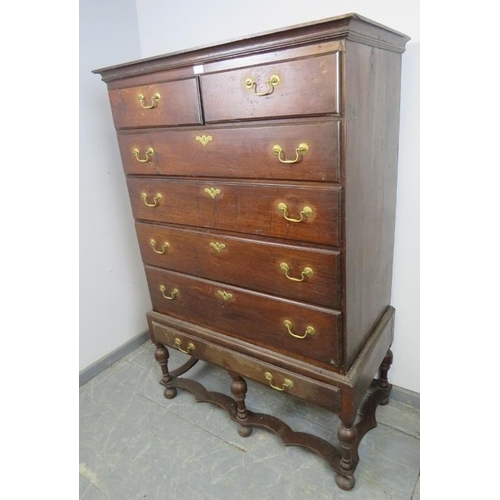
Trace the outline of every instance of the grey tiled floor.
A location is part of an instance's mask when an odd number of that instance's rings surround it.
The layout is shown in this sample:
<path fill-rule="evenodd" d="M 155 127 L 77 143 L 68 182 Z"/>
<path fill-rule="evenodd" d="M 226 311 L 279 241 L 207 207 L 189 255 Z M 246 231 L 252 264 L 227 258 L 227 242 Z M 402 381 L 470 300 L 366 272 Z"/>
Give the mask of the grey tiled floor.
<path fill-rule="evenodd" d="M 377 409 L 378 427 L 367 434 L 360 445 L 360 463 L 356 471 L 356 485 L 352 491 L 346 492 L 337 488 L 333 473 L 321 458 L 300 447 L 284 447 L 278 437 L 267 431 L 254 428 L 250 438 L 241 438 L 236 431 L 236 424 L 230 420 L 224 411 L 210 404 L 197 404 L 191 394 L 180 390 L 174 400 L 164 400 L 162 387 L 158 383 L 160 370 L 153 358 L 154 346 L 146 343 L 80 388 L 80 500 L 226 500 L 344 499 L 357 500 L 419 500 L 419 411 L 395 401 Z M 253 411 L 272 414 L 282 419 L 296 431 L 311 432 L 336 444 L 337 416 L 306 404 L 285 394 L 270 390 L 248 380 L 247 406 Z M 230 394 L 229 377 L 224 370 L 200 362 L 186 376 L 200 381 L 207 389 Z M 175 368 L 188 358 L 171 349 L 170 367 Z"/>

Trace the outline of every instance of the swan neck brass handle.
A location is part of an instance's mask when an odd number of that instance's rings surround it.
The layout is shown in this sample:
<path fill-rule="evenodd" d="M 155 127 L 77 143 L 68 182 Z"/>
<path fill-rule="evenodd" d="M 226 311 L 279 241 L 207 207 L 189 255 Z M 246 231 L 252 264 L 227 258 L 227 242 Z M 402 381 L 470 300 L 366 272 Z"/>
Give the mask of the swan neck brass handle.
<path fill-rule="evenodd" d="M 217 293 L 217 295 L 225 301 L 231 300 L 233 298 L 233 294 L 230 293 L 222 290 L 218 290 Z"/>
<path fill-rule="evenodd" d="M 311 337 L 315 335 L 315 328 L 311 326 L 307 326 L 303 335 L 298 335 L 293 333 L 291 330 L 293 327 L 292 321 L 288 320 L 284 320 L 284 325 L 287 329 L 288 333 L 293 337 L 299 339 L 303 339 L 309 336 Z"/>
<path fill-rule="evenodd" d="M 286 387 L 287 388 L 291 389 L 294 385 L 292 381 L 288 379 L 285 379 L 281 387 L 275 386 L 273 383 L 273 375 L 269 372 L 265 372 L 264 377 L 269 381 L 269 385 L 274 389 L 278 391 L 284 391 Z"/>
<path fill-rule="evenodd" d="M 267 90 L 263 92 L 257 92 L 257 83 L 251 78 L 247 78 L 244 84 L 246 89 L 250 90 L 253 95 L 260 96 L 265 96 L 271 94 L 276 86 L 280 83 L 280 77 L 277 75 L 272 75 L 267 82 Z"/>
<path fill-rule="evenodd" d="M 151 105 L 145 105 L 145 98 L 143 94 L 138 94 L 137 99 L 140 103 L 141 107 L 144 109 L 152 109 L 156 107 L 161 97 L 159 93 L 157 92 L 156 92 L 151 99 Z"/>
<path fill-rule="evenodd" d="M 170 294 L 171 295 L 165 295 L 166 288 L 164 285 L 160 285 L 159 288 L 160 292 L 161 292 L 163 297 L 168 300 L 175 300 L 179 293 L 179 290 L 176 288 L 174 288 Z"/>
<path fill-rule="evenodd" d="M 302 157 L 309 153 L 309 146 L 305 143 L 301 143 L 296 149 L 296 158 L 292 160 L 286 160 L 282 158 L 283 150 L 280 145 L 273 145 L 272 152 L 277 155 L 280 162 L 286 164 L 293 164 L 299 162 Z"/>
<path fill-rule="evenodd" d="M 153 155 L 154 155 L 154 149 L 150 147 L 146 150 L 145 154 L 145 158 L 143 159 L 139 157 L 140 153 L 139 149 L 135 148 L 132 151 L 132 152 L 136 159 L 139 163 L 150 163 Z"/>
<path fill-rule="evenodd" d="M 175 338 L 174 343 L 177 349 L 182 352 L 186 354 L 190 354 L 190 351 L 194 351 L 195 349 L 195 347 L 193 343 L 189 342 L 185 351 L 181 346 L 182 341 L 178 338 Z"/>
<path fill-rule="evenodd" d="M 142 192 L 144 193 L 141 193 L 141 198 L 145 205 L 149 207 L 154 207 L 158 206 L 161 199 L 162 199 L 162 195 L 158 192 L 153 198 L 153 203 L 149 203 L 148 201 L 148 197 L 147 193 Z"/>
<path fill-rule="evenodd" d="M 304 281 L 305 278 L 311 278 L 314 274 L 313 270 L 309 267 L 305 267 L 301 273 L 301 278 L 297 278 L 291 277 L 288 273 L 290 269 L 287 263 L 282 262 L 280 265 L 280 268 L 288 279 L 292 281 L 300 282 Z"/>
<path fill-rule="evenodd" d="M 300 219 L 296 219 L 288 217 L 288 208 L 286 204 L 282 202 L 281 201 L 278 205 L 278 210 L 282 211 L 283 216 L 287 221 L 297 223 L 301 222 L 312 215 L 313 213 L 312 209 L 308 206 L 304 206 L 300 212 Z"/>
<path fill-rule="evenodd" d="M 156 243 L 155 239 L 150 239 L 149 243 L 155 253 L 162 255 L 165 254 L 166 250 L 169 248 L 169 244 L 168 242 L 164 242 L 161 248 L 161 250 L 157 250 L 156 247 Z"/>

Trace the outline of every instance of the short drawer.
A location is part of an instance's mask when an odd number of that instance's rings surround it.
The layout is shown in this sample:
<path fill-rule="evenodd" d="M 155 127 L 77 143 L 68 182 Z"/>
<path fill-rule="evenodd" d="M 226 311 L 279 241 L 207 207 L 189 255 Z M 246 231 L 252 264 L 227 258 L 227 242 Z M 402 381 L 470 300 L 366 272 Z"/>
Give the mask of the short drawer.
<path fill-rule="evenodd" d="M 247 127 L 217 128 L 211 127 L 189 130 L 179 130 L 147 131 L 117 134 L 124 168 L 127 174 L 156 174 L 174 176 L 207 176 L 211 177 L 277 179 L 325 181 L 339 182 L 339 121 L 327 121 L 314 123 L 301 123 Z"/>
<path fill-rule="evenodd" d="M 197 82 L 196 78 L 189 79 L 127 88 L 110 90 L 109 94 L 115 127 L 119 129 L 124 128 L 202 124 L 201 110 Z"/>
<path fill-rule="evenodd" d="M 166 270 L 145 266 L 146 274 L 153 307 L 155 311 L 219 331 L 264 347 L 273 348 L 300 359 L 310 359 L 333 365 L 339 364 L 339 344 L 341 325 L 341 312 L 313 306 L 258 293 L 221 283 L 202 279 Z"/>
<path fill-rule="evenodd" d="M 292 116 L 301 116 L 339 113 L 339 52 L 298 60 L 250 67 L 200 76 L 205 119 L 207 123 L 220 121 Z"/>
<path fill-rule="evenodd" d="M 336 251 L 301 247 L 226 235 L 221 233 L 140 223 L 136 223 L 137 234 L 143 260 L 146 264 L 222 282 L 305 302 L 341 309 L 340 253 Z"/>
<path fill-rule="evenodd" d="M 340 210 L 341 188 L 333 185 L 252 182 L 210 181 L 129 177 L 127 181 L 135 219 L 188 225 L 289 239 L 340 246 Z"/>
<path fill-rule="evenodd" d="M 340 405 L 340 392 L 337 387 L 328 385 L 274 366 L 268 363 L 235 352 L 207 341 L 177 330 L 169 326 L 163 325 L 151 320 L 152 334 L 157 342 L 184 352 L 194 357 L 214 364 L 223 368 L 237 373 L 242 376 L 259 382 L 275 390 L 293 395 L 334 412 L 338 412 Z"/>

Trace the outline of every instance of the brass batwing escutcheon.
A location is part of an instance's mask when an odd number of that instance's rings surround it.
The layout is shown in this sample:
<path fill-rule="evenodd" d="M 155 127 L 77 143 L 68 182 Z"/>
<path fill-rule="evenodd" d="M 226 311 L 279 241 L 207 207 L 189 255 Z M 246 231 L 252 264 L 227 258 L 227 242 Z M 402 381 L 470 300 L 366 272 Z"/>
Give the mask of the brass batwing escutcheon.
<path fill-rule="evenodd" d="M 290 268 L 289 267 L 287 263 L 282 262 L 280 265 L 280 268 L 284 273 L 287 278 L 292 281 L 300 282 L 304 281 L 305 278 L 311 278 L 314 274 L 313 270 L 309 267 L 305 267 L 301 273 L 301 278 L 296 278 L 289 276 L 288 272 Z"/>
<path fill-rule="evenodd" d="M 190 341 L 186 347 L 186 350 L 184 350 L 181 346 L 182 343 L 180 339 L 179 338 L 175 338 L 174 343 L 177 349 L 182 352 L 186 354 L 190 354 L 190 350 L 191 351 L 195 350 L 195 347 L 193 343 L 191 342 Z"/>
<path fill-rule="evenodd" d="M 217 195 L 221 194 L 221 190 L 217 188 L 205 188 L 204 191 L 206 193 L 213 199 L 215 199 Z"/>
<path fill-rule="evenodd" d="M 161 199 L 162 199 L 162 194 L 158 193 L 153 197 L 153 201 L 151 204 L 148 200 L 148 196 L 147 193 L 142 192 L 144 193 L 141 193 L 141 198 L 145 205 L 149 207 L 154 207 L 158 206 Z"/>
<path fill-rule="evenodd" d="M 294 387 L 294 386 L 293 382 L 289 379 L 285 379 L 281 387 L 275 386 L 273 383 L 273 375 L 269 372 L 265 372 L 264 374 L 265 378 L 269 381 L 269 385 L 274 389 L 280 391 L 284 391 L 286 387 L 290 389 Z"/>
<path fill-rule="evenodd" d="M 139 149 L 135 148 L 131 150 L 134 156 L 139 163 L 150 163 L 154 154 L 154 150 L 151 146 L 144 152 L 145 158 L 140 158 L 140 153 Z"/>
<path fill-rule="evenodd" d="M 146 99 L 143 94 L 138 94 L 137 99 L 140 103 L 141 107 L 144 109 L 151 109 L 156 108 L 157 105 L 161 97 L 159 93 L 157 92 L 156 92 L 151 99 L 151 103 L 150 105 L 146 105 L 144 104 Z"/>
<path fill-rule="evenodd" d="M 287 329 L 288 333 L 293 337 L 299 339 L 303 339 L 309 336 L 311 337 L 315 335 L 315 328 L 311 326 L 307 326 L 303 335 L 298 335 L 293 333 L 292 331 L 293 325 L 291 321 L 289 320 L 284 320 L 284 325 Z"/>
<path fill-rule="evenodd" d="M 286 204 L 282 202 L 281 201 L 278 205 L 278 209 L 281 213 L 282 211 L 283 216 L 287 221 L 297 223 L 301 222 L 312 215 L 313 214 L 313 210 L 308 206 L 304 206 L 300 212 L 300 219 L 298 219 L 290 218 L 287 214 L 289 213 L 288 208 Z"/>
<path fill-rule="evenodd" d="M 161 248 L 161 250 L 157 250 L 156 247 L 156 243 L 155 239 L 151 238 L 149 242 L 150 245 L 155 253 L 162 255 L 165 254 L 166 250 L 169 248 L 169 244 L 168 242 L 164 242 Z"/>
<path fill-rule="evenodd" d="M 213 140 L 213 137 L 210 135 L 203 135 L 201 136 L 197 136 L 196 135 L 195 140 L 199 142 L 204 146 L 206 146 L 209 142 Z"/>
<path fill-rule="evenodd" d="M 217 293 L 217 295 L 225 301 L 228 301 L 232 299 L 233 297 L 234 296 L 230 293 L 222 290 L 218 290 Z"/>
<path fill-rule="evenodd" d="M 267 81 L 267 89 L 263 92 L 257 92 L 257 83 L 251 78 L 247 78 L 244 84 L 246 89 L 250 90 L 253 95 L 260 96 L 265 96 L 271 94 L 276 86 L 281 82 L 279 75 L 272 75 Z"/>
<path fill-rule="evenodd" d="M 222 250 L 226 248 L 226 245 L 222 243 L 218 242 L 210 242 L 210 247 L 212 247 L 215 251 L 219 253 Z"/>
<path fill-rule="evenodd" d="M 166 288 L 164 285 L 160 285 L 159 288 L 160 292 L 161 292 L 163 297 L 168 300 L 175 300 L 179 293 L 179 290 L 176 288 L 175 287 L 169 295 L 165 295 Z"/>
<path fill-rule="evenodd" d="M 285 160 L 282 156 L 283 151 L 280 145 L 273 145 L 272 152 L 277 155 L 280 162 L 286 164 L 293 164 L 299 162 L 302 157 L 309 153 L 309 146 L 305 143 L 301 143 L 296 149 L 296 158 L 292 160 Z"/>

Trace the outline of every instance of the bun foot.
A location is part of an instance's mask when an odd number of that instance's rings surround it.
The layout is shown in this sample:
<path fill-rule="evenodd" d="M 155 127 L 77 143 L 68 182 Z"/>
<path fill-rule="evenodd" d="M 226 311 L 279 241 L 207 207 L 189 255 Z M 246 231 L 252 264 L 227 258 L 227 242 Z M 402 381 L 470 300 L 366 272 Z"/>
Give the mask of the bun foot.
<path fill-rule="evenodd" d="M 379 402 L 379 404 L 380 406 L 384 406 L 388 404 L 390 399 L 388 395 L 387 397 L 386 397 Z"/>
<path fill-rule="evenodd" d="M 166 388 L 164 392 L 164 397 L 167 399 L 172 399 L 176 397 L 177 393 L 177 389 L 173 388 Z"/>
<path fill-rule="evenodd" d="M 240 425 L 238 428 L 238 433 L 241 437 L 245 438 L 250 436 L 252 432 L 252 427 L 248 426 Z"/>
<path fill-rule="evenodd" d="M 354 487 L 355 481 L 355 480 L 354 476 L 348 477 L 337 473 L 335 478 L 337 486 L 340 488 L 347 491 L 352 489 Z"/>

